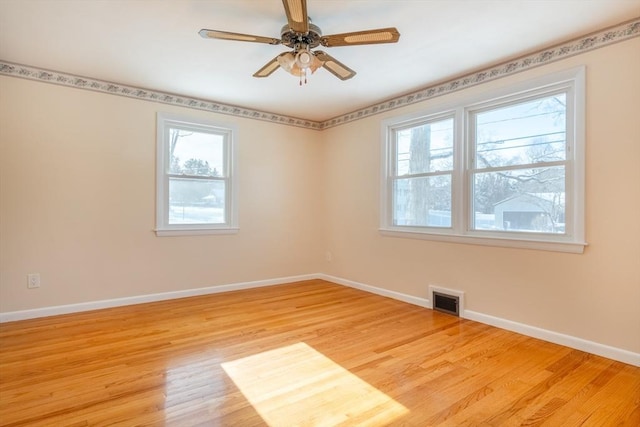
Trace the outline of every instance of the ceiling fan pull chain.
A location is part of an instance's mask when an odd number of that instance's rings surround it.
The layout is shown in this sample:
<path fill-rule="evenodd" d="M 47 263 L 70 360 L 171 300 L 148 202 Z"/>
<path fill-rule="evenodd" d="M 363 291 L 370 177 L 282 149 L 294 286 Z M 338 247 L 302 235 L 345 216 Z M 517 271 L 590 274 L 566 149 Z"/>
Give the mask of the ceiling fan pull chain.
<path fill-rule="evenodd" d="M 307 70 L 308 69 L 304 68 L 300 70 L 299 79 L 299 85 L 302 86 L 303 84 L 303 75 L 304 77 L 304 84 L 307 84 Z"/>

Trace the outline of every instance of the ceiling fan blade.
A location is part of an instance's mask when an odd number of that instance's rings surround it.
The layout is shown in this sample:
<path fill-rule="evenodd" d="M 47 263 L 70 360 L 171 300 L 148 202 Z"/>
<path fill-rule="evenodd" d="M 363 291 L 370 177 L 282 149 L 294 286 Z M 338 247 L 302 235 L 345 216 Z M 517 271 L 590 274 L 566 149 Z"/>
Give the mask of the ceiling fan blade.
<path fill-rule="evenodd" d="M 322 51 L 315 51 L 314 54 L 319 60 L 323 62 L 323 67 L 340 79 L 343 80 L 347 80 L 355 76 L 356 72 L 338 61 L 334 58 Z"/>
<path fill-rule="evenodd" d="M 307 10 L 306 0 L 283 0 L 283 3 L 287 17 L 289 28 L 294 32 L 306 34 L 309 30 L 309 22 Z"/>
<path fill-rule="evenodd" d="M 280 54 L 266 64 L 259 70 L 255 73 L 254 72 L 253 77 L 261 78 L 266 77 L 267 77 L 280 67 L 278 60 L 278 58 L 285 54 Z"/>
<path fill-rule="evenodd" d="M 281 43 L 281 40 L 275 38 L 259 36 L 215 30 L 203 29 L 198 32 L 204 38 L 209 38 L 226 40 L 241 41 L 263 43 L 274 45 L 277 45 Z"/>
<path fill-rule="evenodd" d="M 394 26 L 389 28 L 386 28 L 353 32 L 322 36 L 320 41 L 323 46 L 329 47 L 355 45 L 389 43 L 396 43 L 399 39 L 400 35 L 398 31 Z"/>

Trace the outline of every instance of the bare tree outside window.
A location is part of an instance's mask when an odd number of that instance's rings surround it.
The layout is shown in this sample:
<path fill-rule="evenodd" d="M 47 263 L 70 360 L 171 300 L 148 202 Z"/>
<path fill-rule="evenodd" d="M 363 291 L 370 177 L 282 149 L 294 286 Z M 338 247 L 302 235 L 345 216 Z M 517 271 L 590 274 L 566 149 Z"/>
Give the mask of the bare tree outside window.
<path fill-rule="evenodd" d="M 393 189 L 395 202 L 394 221 L 396 225 L 413 226 L 451 227 L 451 187 L 453 163 L 453 118 L 445 119 L 421 124 L 405 129 L 396 131 L 396 176 Z"/>

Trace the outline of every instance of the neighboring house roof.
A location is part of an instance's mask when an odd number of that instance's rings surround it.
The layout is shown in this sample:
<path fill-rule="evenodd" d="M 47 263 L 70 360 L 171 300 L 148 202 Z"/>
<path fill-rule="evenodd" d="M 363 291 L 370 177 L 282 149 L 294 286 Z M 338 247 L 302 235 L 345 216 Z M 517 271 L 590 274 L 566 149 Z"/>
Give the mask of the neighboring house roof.
<path fill-rule="evenodd" d="M 564 204 L 565 197 L 565 193 L 526 193 L 507 198 L 494 204 L 494 208 L 500 205 L 504 205 L 520 203 L 524 203 L 539 207 L 541 211 L 545 208 L 550 207 L 551 204 L 560 202 L 560 203 Z"/>

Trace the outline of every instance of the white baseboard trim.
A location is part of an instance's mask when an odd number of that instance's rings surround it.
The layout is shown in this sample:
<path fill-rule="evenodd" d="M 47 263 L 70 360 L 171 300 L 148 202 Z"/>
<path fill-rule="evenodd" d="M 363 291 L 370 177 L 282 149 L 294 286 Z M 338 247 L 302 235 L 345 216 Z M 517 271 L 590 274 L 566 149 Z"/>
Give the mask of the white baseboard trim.
<path fill-rule="evenodd" d="M 303 275 L 231 284 L 184 290 L 104 300 L 26 310 L 0 313 L 0 323 L 59 315 L 123 306 L 167 300 L 247 289 L 284 284 L 300 281 L 316 279 L 320 276 L 316 274 Z"/>
<path fill-rule="evenodd" d="M 0 323 L 101 309 L 203 295 L 279 285 L 307 280 L 319 279 L 405 302 L 425 308 L 431 308 L 431 300 L 409 295 L 325 274 L 319 273 L 231 284 L 129 297 L 19 311 L 0 313 Z M 552 331 L 465 309 L 461 307 L 462 318 L 475 321 L 561 345 L 640 367 L 640 354 Z"/>
<path fill-rule="evenodd" d="M 465 310 L 465 318 L 471 320 L 486 324 L 525 335 L 586 352 L 640 367 L 640 354 L 568 335 L 512 321 L 469 310 Z"/>
<path fill-rule="evenodd" d="M 387 297 L 405 302 L 426 308 L 431 308 L 431 302 L 427 299 L 413 296 L 389 290 L 368 285 L 353 281 L 324 274 L 316 274 L 317 278 L 341 285 L 358 289 L 368 292 Z"/>
<path fill-rule="evenodd" d="M 535 338 L 583 351 L 632 365 L 640 367 L 640 354 L 556 332 L 500 318 L 469 310 L 461 306 L 460 313 L 462 318 L 479 322 Z M 351 287 L 376 294 L 388 297 L 412 304 L 431 309 L 432 305 L 430 300 L 400 293 L 324 274 L 317 274 L 318 278 L 338 284 Z"/>

